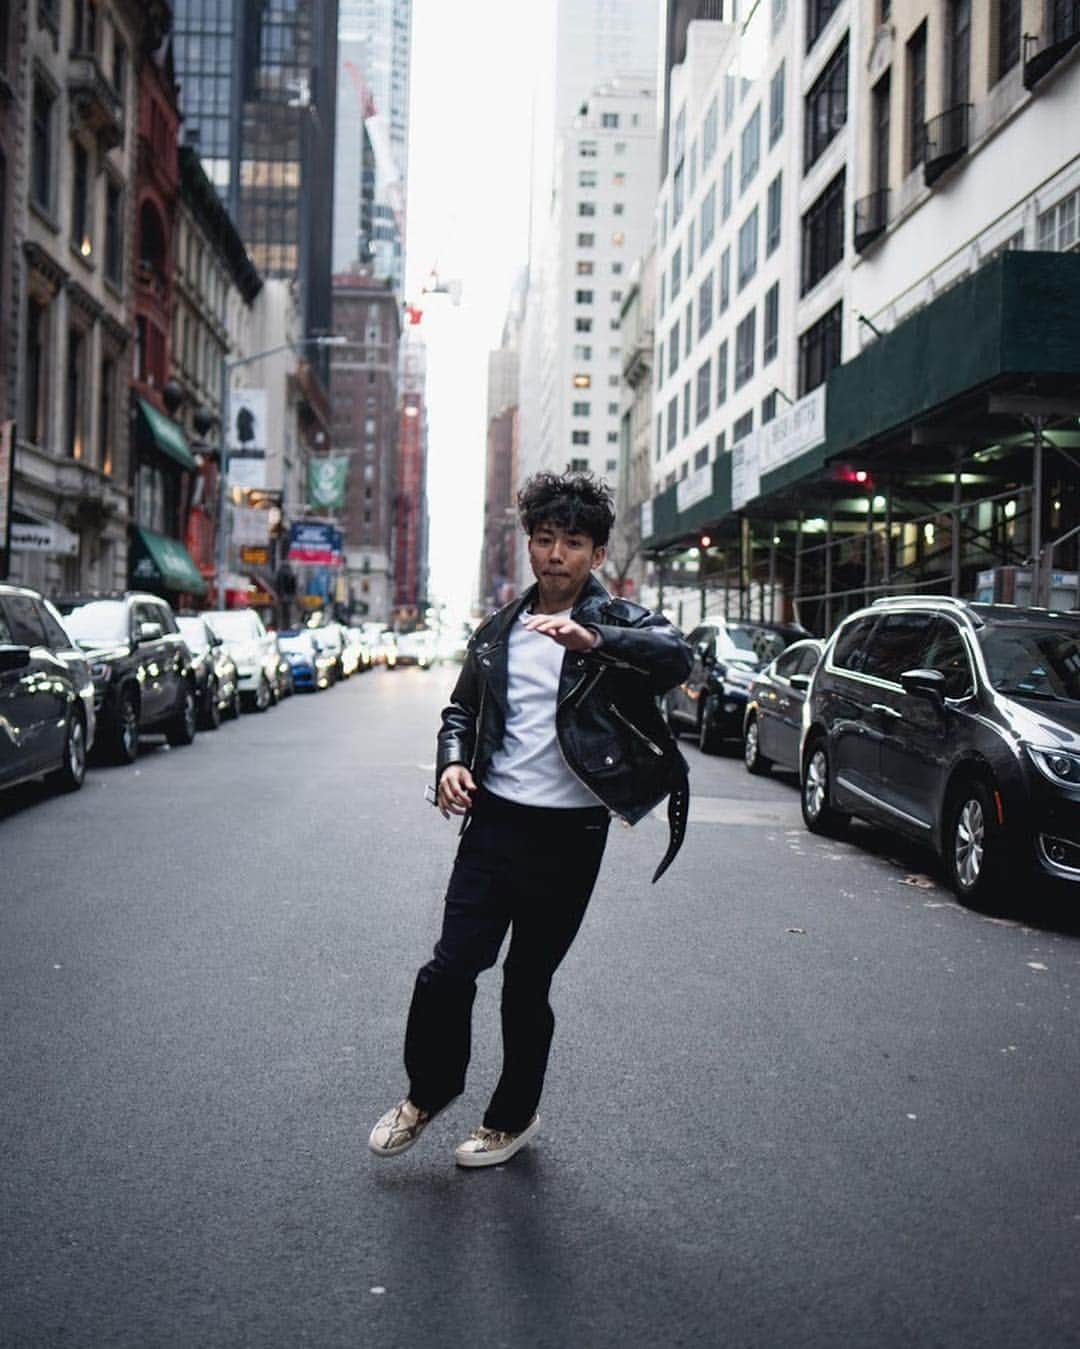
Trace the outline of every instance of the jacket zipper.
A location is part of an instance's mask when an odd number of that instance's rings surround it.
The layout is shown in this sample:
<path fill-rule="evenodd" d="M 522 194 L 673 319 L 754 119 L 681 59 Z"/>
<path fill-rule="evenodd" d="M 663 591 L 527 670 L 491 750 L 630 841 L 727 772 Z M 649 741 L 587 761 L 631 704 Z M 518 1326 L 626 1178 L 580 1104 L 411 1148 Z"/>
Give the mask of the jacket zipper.
<path fill-rule="evenodd" d="M 645 743 L 652 752 L 659 757 L 663 757 L 663 750 L 625 716 L 612 702 L 608 708 L 635 736 Z"/>
<path fill-rule="evenodd" d="M 486 693 L 486 681 L 481 690 L 481 697 L 478 711 L 476 719 L 476 727 L 473 752 L 469 764 L 469 771 L 472 773 L 478 753 L 480 736 L 482 728 L 482 718 Z"/>

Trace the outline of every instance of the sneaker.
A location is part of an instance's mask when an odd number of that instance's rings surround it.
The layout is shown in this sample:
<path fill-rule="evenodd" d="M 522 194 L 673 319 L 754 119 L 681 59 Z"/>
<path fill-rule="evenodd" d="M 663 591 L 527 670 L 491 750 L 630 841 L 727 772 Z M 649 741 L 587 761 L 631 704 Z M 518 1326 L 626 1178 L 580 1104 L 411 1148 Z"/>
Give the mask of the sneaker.
<path fill-rule="evenodd" d="M 417 1140 L 432 1117 L 430 1112 L 420 1110 L 409 1099 L 405 1099 L 384 1114 L 375 1125 L 369 1137 L 369 1149 L 377 1155 L 384 1157 L 396 1156 L 410 1148 Z"/>
<path fill-rule="evenodd" d="M 497 1165 L 508 1161 L 532 1138 L 539 1128 L 539 1116 L 535 1115 L 521 1132 L 500 1131 L 481 1126 L 474 1130 L 455 1150 L 455 1162 L 463 1167 L 481 1167 Z"/>

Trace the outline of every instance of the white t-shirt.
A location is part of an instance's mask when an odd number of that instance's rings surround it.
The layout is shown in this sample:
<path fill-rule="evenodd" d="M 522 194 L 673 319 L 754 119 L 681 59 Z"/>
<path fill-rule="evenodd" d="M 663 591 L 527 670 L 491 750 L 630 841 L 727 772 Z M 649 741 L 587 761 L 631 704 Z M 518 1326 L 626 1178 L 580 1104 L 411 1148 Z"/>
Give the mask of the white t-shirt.
<path fill-rule="evenodd" d="M 556 737 L 556 706 L 565 648 L 548 636 L 525 629 L 524 622 L 530 615 L 523 610 L 509 637 L 508 664 L 508 711 L 503 742 L 494 754 L 484 779 L 484 787 L 496 795 L 516 803 L 554 808 L 577 808 L 598 805 L 598 799 L 584 786 L 567 765 Z M 556 616 L 567 617 L 569 610 Z"/>

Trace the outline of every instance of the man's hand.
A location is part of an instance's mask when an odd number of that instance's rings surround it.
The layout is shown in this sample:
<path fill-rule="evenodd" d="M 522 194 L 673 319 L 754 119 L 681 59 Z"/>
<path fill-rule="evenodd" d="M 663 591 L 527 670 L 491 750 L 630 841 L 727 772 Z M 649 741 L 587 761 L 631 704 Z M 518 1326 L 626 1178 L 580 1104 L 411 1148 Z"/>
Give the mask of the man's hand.
<path fill-rule="evenodd" d="M 549 637 L 563 647 L 574 652 L 590 651 L 598 641 L 597 634 L 565 616 L 559 617 L 534 613 L 525 620 L 524 627 L 528 630 L 538 632 Z"/>
<path fill-rule="evenodd" d="M 464 764 L 456 763 L 448 766 L 441 775 L 437 790 L 437 804 L 444 818 L 448 818 L 452 815 L 464 815 L 471 807 L 471 794 L 476 791 L 476 785 L 468 768 Z"/>

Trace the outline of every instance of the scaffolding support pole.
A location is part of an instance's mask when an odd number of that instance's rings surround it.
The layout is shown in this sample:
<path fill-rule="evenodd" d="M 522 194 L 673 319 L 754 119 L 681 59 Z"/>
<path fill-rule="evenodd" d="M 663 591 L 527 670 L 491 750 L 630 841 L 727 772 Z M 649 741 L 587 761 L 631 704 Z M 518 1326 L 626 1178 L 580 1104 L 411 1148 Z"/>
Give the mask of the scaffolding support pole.
<path fill-rule="evenodd" d="M 1041 603 L 1042 587 L 1042 517 L 1043 495 L 1043 455 L 1044 447 L 1043 434 L 1046 420 L 1041 414 L 1032 418 L 1034 429 L 1031 514 L 1031 604 L 1038 607 Z"/>
<path fill-rule="evenodd" d="M 799 622 L 800 602 L 799 604 L 802 585 L 802 539 L 803 515 L 801 511 L 797 513 L 796 522 L 794 568 L 793 581 L 793 613 L 795 620 Z"/>
<path fill-rule="evenodd" d="M 867 497 L 867 515 L 864 545 L 864 602 L 868 604 L 870 600 L 870 590 L 872 583 L 873 522 L 873 488 L 869 487 Z"/>
<path fill-rule="evenodd" d="M 891 547 L 893 516 L 893 504 L 892 487 L 891 482 L 886 485 L 885 497 L 886 501 L 885 534 L 883 554 L 883 570 L 882 581 L 887 584 L 891 577 Z"/>
<path fill-rule="evenodd" d="M 833 504 L 830 500 L 826 521 L 825 572 L 825 630 L 824 635 L 828 636 L 832 631 L 833 626 L 832 613 L 832 578 Z"/>
<path fill-rule="evenodd" d="M 776 526 L 774 522 L 770 527 L 769 574 L 769 610 L 768 617 L 770 622 L 776 622 L 775 607 L 776 563 Z"/>
<path fill-rule="evenodd" d="M 959 448 L 955 453 L 953 481 L 951 520 L 951 593 L 955 598 L 960 596 L 961 540 L 962 477 L 961 468 L 965 451 Z"/>

